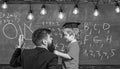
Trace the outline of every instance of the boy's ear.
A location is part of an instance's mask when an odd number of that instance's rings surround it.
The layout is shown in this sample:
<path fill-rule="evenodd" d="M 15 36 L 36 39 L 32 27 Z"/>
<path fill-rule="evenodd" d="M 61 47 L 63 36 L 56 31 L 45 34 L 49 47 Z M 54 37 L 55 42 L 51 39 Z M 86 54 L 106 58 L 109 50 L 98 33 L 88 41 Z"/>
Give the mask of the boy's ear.
<path fill-rule="evenodd" d="M 79 32 L 79 28 L 75 28 L 73 29 L 75 34 L 78 34 Z"/>
<path fill-rule="evenodd" d="M 73 35 L 69 35 L 69 36 L 74 38 L 75 36 L 75 34 L 71 34 Z"/>
<path fill-rule="evenodd" d="M 74 34 L 70 36 L 74 38 L 76 36 Z"/>

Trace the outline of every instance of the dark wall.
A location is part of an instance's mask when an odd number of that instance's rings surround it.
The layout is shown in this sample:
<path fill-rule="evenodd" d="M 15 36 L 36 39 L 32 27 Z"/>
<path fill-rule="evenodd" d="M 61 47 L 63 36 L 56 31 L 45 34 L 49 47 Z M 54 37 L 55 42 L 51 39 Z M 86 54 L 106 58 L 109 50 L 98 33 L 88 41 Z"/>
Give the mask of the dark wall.
<path fill-rule="evenodd" d="M 94 7 L 93 3 L 81 3 L 83 4 L 79 4 L 79 14 L 77 15 L 72 14 L 72 9 L 73 11 L 74 5 L 72 4 L 65 4 L 64 3 L 63 8 L 65 15 L 65 16 L 61 21 L 58 17 L 59 6 L 56 4 L 47 4 L 47 11 L 48 11 L 47 15 L 44 16 L 39 14 L 40 12 L 40 10 L 41 4 L 32 4 L 32 7 L 33 13 L 35 17 L 32 21 L 28 21 L 27 18 L 27 17 L 29 10 L 29 5 L 25 4 L 10 4 L 6 10 L 2 10 L 4 9 L 0 8 L 0 39 L 0 64 L 9 64 L 9 61 L 13 52 L 15 49 L 15 47 L 18 43 L 18 38 L 20 34 L 23 34 L 25 38 L 25 44 L 24 48 L 28 48 L 27 49 L 35 47 L 31 40 L 31 36 L 34 30 L 41 27 L 45 27 L 49 28 L 53 31 L 53 35 L 55 40 L 56 48 L 59 50 L 64 50 L 65 47 L 67 47 L 67 43 L 65 41 L 62 36 L 61 30 L 61 26 L 66 22 L 80 22 L 81 24 L 79 27 L 80 32 L 78 35 L 79 44 L 80 48 L 80 64 L 85 65 L 83 64 L 90 65 L 114 65 L 120 65 L 120 59 L 119 61 L 120 55 L 120 18 L 120 13 L 117 14 L 114 9 L 115 9 L 115 6 L 113 4 L 109 4 L 99 5 L 99 9 L 100 15 L 97 17 L 93 16 L 94 8 Z"/>

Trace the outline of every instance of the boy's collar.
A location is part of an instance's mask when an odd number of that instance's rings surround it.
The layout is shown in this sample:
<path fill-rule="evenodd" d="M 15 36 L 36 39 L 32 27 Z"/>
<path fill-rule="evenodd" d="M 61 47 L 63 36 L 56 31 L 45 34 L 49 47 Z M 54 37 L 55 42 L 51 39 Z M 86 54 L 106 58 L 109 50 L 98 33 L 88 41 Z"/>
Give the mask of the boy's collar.
<path fill-rule="evenodd" d="M 75 40 L 74 40 L 69 43 L 77 42 L 76 38 Z"/>

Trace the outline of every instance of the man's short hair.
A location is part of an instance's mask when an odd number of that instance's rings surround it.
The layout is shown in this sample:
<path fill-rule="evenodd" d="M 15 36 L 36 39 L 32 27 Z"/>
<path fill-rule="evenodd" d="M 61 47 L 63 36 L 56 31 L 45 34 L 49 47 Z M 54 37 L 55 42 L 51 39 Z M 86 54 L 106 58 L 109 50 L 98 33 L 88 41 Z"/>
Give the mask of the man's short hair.
<path fill-rule="evenodd" d="M 44 39 L 49 35 L 47 34 L 51 34 L 51 30 L 50 30 L 46 28 L 40 28 L 36 30 L 35 30 L 32 35 L 32 39 L 33 43 L 37 46 L 41 45 L 43 39 Z"/>

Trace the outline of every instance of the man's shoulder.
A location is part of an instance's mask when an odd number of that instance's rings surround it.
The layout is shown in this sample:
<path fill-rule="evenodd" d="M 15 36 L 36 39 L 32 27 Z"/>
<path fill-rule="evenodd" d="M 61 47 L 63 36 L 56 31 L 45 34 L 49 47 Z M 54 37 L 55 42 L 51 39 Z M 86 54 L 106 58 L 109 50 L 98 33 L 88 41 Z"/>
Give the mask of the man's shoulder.
<path fill-rule="evenodd" d="M 58 56 L 53 53 L 48 51 L 48 56 L 56 57 Z"/>
<path fill-rule="evenodd" d="M 35 49 L 23 49 L 22 52 L 24 54 L 31 54 L 35 52 Z"/>
<path fill-rule="evenodd" d="M 33 51 L 35 49 L 23 49 L 24 52 Z"/>

